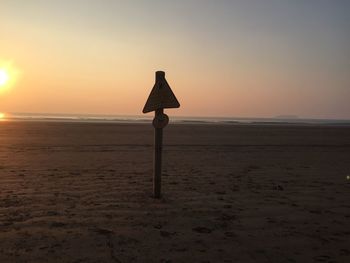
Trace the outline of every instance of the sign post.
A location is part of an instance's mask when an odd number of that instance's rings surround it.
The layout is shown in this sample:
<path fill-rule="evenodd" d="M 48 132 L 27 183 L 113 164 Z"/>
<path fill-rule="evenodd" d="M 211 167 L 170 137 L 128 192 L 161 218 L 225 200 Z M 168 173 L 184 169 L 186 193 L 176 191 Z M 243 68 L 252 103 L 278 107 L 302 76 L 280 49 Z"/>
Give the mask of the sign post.
<path fill-rule="evenodd" d="M 154 171 L 153 186 L 154 198 L 161 198 L 161 181 L 162 159 L 162 150 L 163 128 L 167 125 L 169 121 L 169 117 L 164 113 L 164 108 L 179 108 L 180 105 L 165 78 L 165 72 L 161 71 L 157 71 L 155 83 L 143 109 L 143 113 L 147 113 L 155 110 L 155 115 L 153 121 L 153 125 L 155 129 L 154 146 Z"/>

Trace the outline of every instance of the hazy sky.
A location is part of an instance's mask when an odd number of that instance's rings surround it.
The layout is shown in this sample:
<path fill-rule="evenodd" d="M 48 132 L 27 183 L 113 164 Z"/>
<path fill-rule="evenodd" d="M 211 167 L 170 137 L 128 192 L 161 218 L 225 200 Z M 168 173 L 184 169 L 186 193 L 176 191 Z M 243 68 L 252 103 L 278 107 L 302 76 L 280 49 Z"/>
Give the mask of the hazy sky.
<path fill-rule="evenodd" d="M 168 81 L 181 104 L 181 108 L 169 111 L 171 115 L 202 116 L 266 117 L 290 114 L 305 117 L 334 118 L 350 118 L 350 0 L 245 0 L 237 1 L 221 0 L 145 0 L 141 1 L 83 0 L 0 0 L 0 61 L 11 61 L 21 72 L 20 79 L 9 89 L 0 93 L 0 111 L 7 112 L 92 113 L 103 114 L 140 114 L 154 82 L 154 71 L 164 69 Z"/>

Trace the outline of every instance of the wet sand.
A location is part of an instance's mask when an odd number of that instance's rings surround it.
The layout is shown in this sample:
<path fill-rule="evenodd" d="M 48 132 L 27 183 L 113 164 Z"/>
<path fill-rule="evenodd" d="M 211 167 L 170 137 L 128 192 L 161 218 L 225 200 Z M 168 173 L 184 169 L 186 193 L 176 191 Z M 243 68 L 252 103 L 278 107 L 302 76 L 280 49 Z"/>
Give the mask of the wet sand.
<path fill-rule="evenodd" d="M 350 258 L 350 180 L 345 179 L 350 173 L 350 127 L 322 126 L 266 125 L 170 125 L 164 129 L 163 198 L 159 200 L 152 199 L 152 178 L 153 130 L 151 124 L 70 123 L 48 122 L 0 122 L 0 262 L 225 262 L 347 262 Z"/>

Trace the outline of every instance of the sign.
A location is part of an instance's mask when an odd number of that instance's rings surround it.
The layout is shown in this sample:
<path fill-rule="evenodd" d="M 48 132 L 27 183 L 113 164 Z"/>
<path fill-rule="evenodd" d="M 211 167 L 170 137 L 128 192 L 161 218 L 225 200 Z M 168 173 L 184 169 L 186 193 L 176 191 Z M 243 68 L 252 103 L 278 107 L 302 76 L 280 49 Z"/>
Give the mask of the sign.
<path fill-rule="evenodd" d="M 154 119 L 153 120 L 152 125 L 153 123 L 154 128 L 163 128 L 169 123 L 169 119 L 168 115 L 167 115 L 163 113 L 161 114 L 156 115 Z"/>
<path fill-rule="evenodd" d="M 169 118 L 164 112 L 164 108 L 179 108 L 180 105 L 165 78 L 165 72 L 161 71 L 156 71 L 156 81 L 150 94 L 143 109 L 143 113 L 147 113 L 155 110 L 155 116 L 153 120 L 153 125 L 155 129 L 154 150 L 154 170 L 153 189 L 155 198 L 161 198 L 161 176 L 162 154 L 162 145 L 163 129 L 169 122 Z"/>
<path fill-rule="evenodd" d="M 156 81 L 152 90 L 143 109 L 143 113 L 147 113 L 158 109 L 171 108 L 177 108 L 181 107 L 177 99 L 171 89 L 165 78 L 165 72 L 161 71 L 157 71 L 156 74 Z"/>

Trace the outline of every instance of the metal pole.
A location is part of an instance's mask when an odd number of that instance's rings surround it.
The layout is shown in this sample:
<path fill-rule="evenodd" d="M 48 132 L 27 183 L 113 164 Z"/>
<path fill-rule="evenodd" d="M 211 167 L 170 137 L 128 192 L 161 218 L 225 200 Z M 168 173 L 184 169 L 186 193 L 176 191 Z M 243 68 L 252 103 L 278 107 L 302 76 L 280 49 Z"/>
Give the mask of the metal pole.
<path fill-rule="evenodd" d="M 154 146 L 155 144 L 154 153 L 154 178 L 153 183 L 154 197 L 156 198 L 160 198 L 161 196 L 161 180 L 162 160 L 162 146 L 163 128 L 155 128 L 155 135 L 154 142 L 155 140 Z M 155 118 L 156 118 L 163 115 L 163 109 L 157 109 L 155 112 Z"/>

